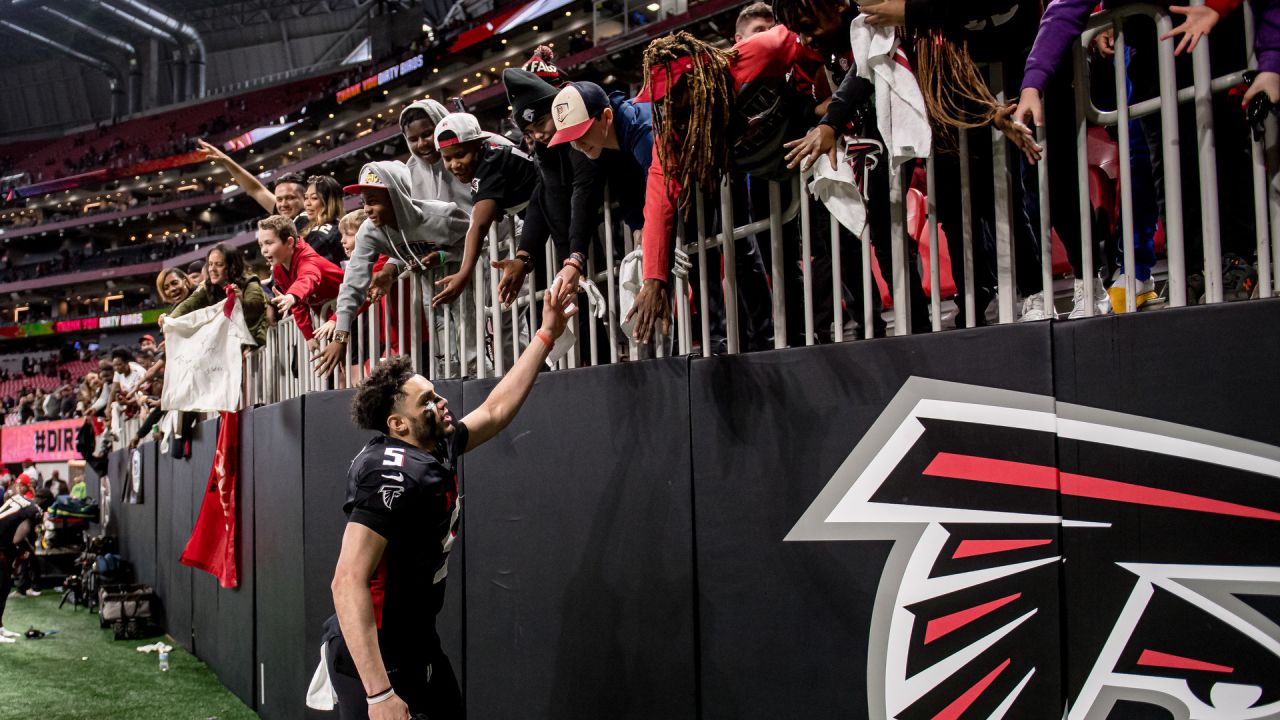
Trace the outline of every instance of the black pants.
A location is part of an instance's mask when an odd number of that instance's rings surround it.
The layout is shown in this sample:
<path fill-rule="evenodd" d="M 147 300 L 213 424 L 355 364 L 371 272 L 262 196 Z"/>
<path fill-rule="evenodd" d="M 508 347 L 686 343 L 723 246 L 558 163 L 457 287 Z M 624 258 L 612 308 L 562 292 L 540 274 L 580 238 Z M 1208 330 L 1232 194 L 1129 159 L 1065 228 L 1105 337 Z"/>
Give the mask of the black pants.
<path fill-rule="evenodd" d="M 415 720 L 462 720 L 464 713 L 459 684 L 449 661 L 437 644 L 422 648 L 421 655 L 410 662 L 386 662 L 389 679 L 398 697 L 408 705 L 411 718 Z M 339 636 L 329 640 L 326 654 L 330 679 L 339 698 L 339 720 L 368 720 L 367 694 L 343 638 Z"/>

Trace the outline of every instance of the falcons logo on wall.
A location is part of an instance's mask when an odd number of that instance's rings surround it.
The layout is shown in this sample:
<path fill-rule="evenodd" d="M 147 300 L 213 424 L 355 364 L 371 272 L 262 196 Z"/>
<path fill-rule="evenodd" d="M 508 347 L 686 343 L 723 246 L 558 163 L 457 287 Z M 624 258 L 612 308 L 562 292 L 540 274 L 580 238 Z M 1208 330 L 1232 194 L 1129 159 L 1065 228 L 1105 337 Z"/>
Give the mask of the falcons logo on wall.
<path fill-rule="evenodd" d="M 1176 424 L 1057 402 L 1051 397 L 914 378 L 906 383 L 786 537 L 786 541 L 895 541 L 880 580 L 873 613 L 867 670 L 871 719 L 1064 718 L 1071 720 L 1148 717 L 1157 706 L 1175 720 L 1248 720 L 1280 716 L 1280 448 Z"/>

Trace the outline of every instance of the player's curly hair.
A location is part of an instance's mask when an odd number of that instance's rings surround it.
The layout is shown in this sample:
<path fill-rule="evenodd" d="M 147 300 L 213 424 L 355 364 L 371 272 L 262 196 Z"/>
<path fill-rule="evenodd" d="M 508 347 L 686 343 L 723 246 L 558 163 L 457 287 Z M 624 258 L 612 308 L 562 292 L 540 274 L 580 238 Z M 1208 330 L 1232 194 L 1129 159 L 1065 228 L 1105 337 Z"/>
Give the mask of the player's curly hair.
<path fill-rule="evenodd" d="M 404 395 L 403 386 L 415 373 L 409 356 L 399 356 L 380 363 L 376 368 L 360 386 L 352 403 L 351 418 L 356 425 L 363 429 L 384 433 L 388 432 L 387 420 L 397 400 Z"/>

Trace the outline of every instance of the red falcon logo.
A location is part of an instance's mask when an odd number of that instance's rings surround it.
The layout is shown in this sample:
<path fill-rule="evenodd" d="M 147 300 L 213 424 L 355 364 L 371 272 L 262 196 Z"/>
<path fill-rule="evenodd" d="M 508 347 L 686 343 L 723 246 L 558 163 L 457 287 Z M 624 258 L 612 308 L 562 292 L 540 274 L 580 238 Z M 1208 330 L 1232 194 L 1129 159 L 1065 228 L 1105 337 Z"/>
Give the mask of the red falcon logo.
<path fill-rule="evenodd" d="M 1280 718 L 1280 469 L 1280 448 L 1172 423 L 1057 402 L 1051 397 L 911 377 L 785 538 L 789 541 L 894 540 L 877 592 L 867 665 L 871 719 L 1045 718 L 1096 720 L 1125 716 L 1122 703 L 1164 707 L 1178 720 L 1244 720 Z"/>

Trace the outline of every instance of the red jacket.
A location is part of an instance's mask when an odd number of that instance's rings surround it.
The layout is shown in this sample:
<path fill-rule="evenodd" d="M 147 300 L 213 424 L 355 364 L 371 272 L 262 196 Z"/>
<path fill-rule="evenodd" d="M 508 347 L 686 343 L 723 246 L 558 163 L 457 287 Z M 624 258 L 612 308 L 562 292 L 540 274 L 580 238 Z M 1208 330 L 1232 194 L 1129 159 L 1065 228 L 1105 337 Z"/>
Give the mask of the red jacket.
<path fill-rule="evenodd" d="M 795 69 L 800 69 L 805 77 L 812 77 L 822 70 L 822 58 L 801 43 L 799 37 L 784 26 L 778 25 L 770 30 L 757 34 L 733 46 L 738 54 L 729 67 L 737 91 L 758 78 L 784 78 Z M 643 249 L 643 278 L 669 281 L 670 248 L 677 215 L 676 201 L 680 191 L 678 182 L 665 176 L 659 153 L 660 144 L 656 137 L 653 146 L 653 158 L 648 172 L 644 210 Z"/>
<path fill-rule="evenodd" d="M 312 305 L 320 305 L 337 297 L 343 278 L 343 271 L 336 265 L 321 256 L 304 241 L 299 238 L 288 268 L 278 264 L 273 266 L 272 271 L 276 289 L 280 292 L 293 295 L 299 301 L 292 307 L 292 314 L 305 339 L 310 340 L 313 336 L 310 314 Z"/>

